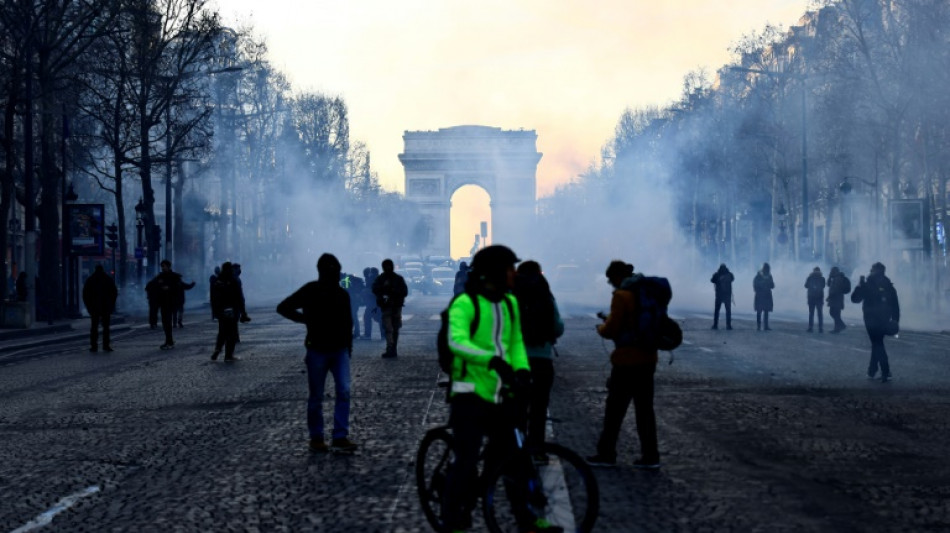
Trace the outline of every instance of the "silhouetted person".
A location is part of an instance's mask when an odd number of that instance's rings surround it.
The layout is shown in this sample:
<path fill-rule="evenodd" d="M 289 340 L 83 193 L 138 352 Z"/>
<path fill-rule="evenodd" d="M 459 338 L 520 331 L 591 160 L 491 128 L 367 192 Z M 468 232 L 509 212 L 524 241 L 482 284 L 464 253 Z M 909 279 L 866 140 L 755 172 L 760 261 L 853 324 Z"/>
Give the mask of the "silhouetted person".
<path fill-rule="evenodd" d="M 851 292 L 851 285 L 850 281 L 838 267 L 832 267 L 827 283 L 828 291 L 827 303 L 829 308 L 829 314 L 833 319 L 835 324 L 831 333 L 838 333 L 846 329 L 846 325 L 841 318 L 841 313 L 844 307 L 844 296 Z"/>
<path fill-rule="evenodd" d="M 818 331 L 823 333 L 823 312 L 824 290 L 826 283 L 824 278 L 818 266 L 815 266 L 811 274 L 806 279 L 804 286 L 807 290 L 807 301 L 809 312 L 809 323 L 807 331 L 812 333 L 814 322 L 814 316 L 817 311 L 818 319 Z"/>
<path fill-rule="evenodd" d="M 546 422 L 551 390 L 554 382 L 553 346 L 564 331 L 564 324 L 560 316 L 556 301 L 538 263 L 530 260 L 521 263 L 518 267 L 513 291 L 519 306 L 522 336 L 529 360 L 531 383 L 528 403 L 527 446 L 537 447 L 544 442 Z"/>
<path fill-rule="evenodd" d="M 212 361 L 216 360 L 223 346 L 225 350 L 224 361 L 233 361 L 238 359 L 234 355 L 235 347 L 238 340 L 238 321 L 244 314 L 244 298 L 241 285 L 237 281 L 234 275 L 233 265 L 229 262 L 224 262 L 211 288 L 211 304 L 213 316 L 218 320 L 218 332 L 215 343 L 215 347 L 211 357 Z"/>
<path fill-rule="evenodd" d="M 771 329 L 768 324 L 768 315 L 773 309 L 773 301 L 772 290 L 775 286 L 770 271 L 770 265 L 766 261 L 761 269 L 756 275 L 753 282 L 754 298 L 754 308 L 756 312 L 757 330 L 763 330 L 763 317 L 764 319 L 764 330 L 767 331 Z"/>
<path fill-rule="evenodd" d="M 26 302 L 28 299 L 28 278 L 26 272 L 21 271 L 18 276 L 16 280 L 15 286 L 16 294 L 16 300 L 19 302 Z"/>
<path fill-rule="evenodd" d="M 152 281 L 154 285 L 155 300 L 161 313 L 161 319 L 166 341 L 159 347 L 164 350 L 170 349 L 175 345 L 172 334 L 173 316 L 178 304 L 178 296 L 181 282 L 181 275 L 171 270 L 171 262 L 167 259 L 160 262 L 161 271 Z"/>
<path fill-rule="evenodd" d="M 114 310 L 118 292 L 114 280 L 106 273 L 101 265 L 96 265 L 94 272 L 85 282 L 82 293 L 83 302 L 91 318 L 90 341 L 90 352 L 98 352 L 98 330 L 101 322 L 102 328 L 103 350 L 107 352 L 113 351 L 110 340 L 110 330 L 111 314 Z"/>
<path fill-rule="evenodd" d="M 332 449 L 347 452 L 353 452 L 358 446 L 348 439 L 351 393 L 350 384 L 350 359 L 352 351 L 352 323 L 349 296 L 339 284 L 341 269 L 339 261 L 332 254 L 324 253 L 317 262 L 318 279 L 306 284 L 284 300 L 277 307 L 277 313 L 293 321 L 305 324 L 307 329 L 305 342 L 306 350 L 305 363 L 307 368 L 309 392 L 307 407 L 307 422 L 310 440 L 309 447 L 313 452 L 326 452 Z M 324 423 L 322 409 L 327 373 L 333 374 L 335 386 L 335 399 L 331 447 L 327 446 L 324 440 Z"/>
<path fill-rule="evenodd" d="M 900 310 L 897 293 L 890 279 L 885 276 L 885 266 L 879 262 L 872 265 L 870 275 L 866 278 L 861 276 L 858 286 L 854 288 L 851 297 L 852 303 L 863 303 L 862 308 L 864 321 L 871 344 L 871 355 L 867 372 L 869 379 L 873 379 L 880 367 L 882 383 L 889 381 L 891 376 L 888 358 L 884 344 L 884 335 L 895 335 L 899 332 Z"/>
<path fill-rule="evenodd" d="M 596 329 L 601 337 L 614 340 L 615 348 L 610 355 L 611 369 L 602 431 L 598 442 L 596 455 L 587 458 L 588 463 L 599 466 L 614 466 L 616 462 L 616 449 L 622 424 L 631 401 L 634 405 L 637 431 L 641 447 L 641 457 L 634 462 L 634 468 L 656 469 L 660 467 L 654 407 L 654 376 L 658 358 L 658 350 L 645 348 L 629 340 L 635 337 L 638 314 L 638 302 L 636 284 L 642 276 L 634 274 L 632 265 L 619 261 L 612 261 L 606 271 L 606 277 L 614 289 L 610 306 L 610 312 Z"/>
<path fill-rule="evenodd" d="M 734 275 L 730 272 L 725 264 L 721 264 L 718 270 L 712 276 L 710 281 L 714 284 L 715 290 L 715 300 L 714 323 L 711 329 L 718 329 L 719 318 L 720 314 L 720 307 L 725 305 L 726 327 L 727 330 L 731 330 L 732 284 L 734 280 Z"/>
<path fill-rule="evenodd" d="M 158 321 L 159 302 L 158 288 L 155 277 L 147 282 L 144 289 L 146 293 L 148 308 L 148 321 L 151 329 L 156 329 Z"/>
<path fill-rule="evenodd" d="M 394 262 L 390 259 L 385 259 L 381 264 L 383 271 L 373 284 L 373 292 L 376 297 L 377 306 L 381 309 L 382 328 L 386 338 L 386 349 L 382 356 L 384 358 L 396 358 L 399 333 L 402 323 L 402 309 L 405 299 L 408 294 L 408 288 L 403 277 L 394 272 Z"/>
<path fill-rule="evenodd" d="M 363 270 L 364 278 L 364 286 L 359 297 L 364 307 L 363 316 L 363 334 L 362 338 L 366 340 L 371 340 L 372 336 L 373 322 L 379 322 L 379 310 L 376 303 L 376 298 L 372 290 L 373 285 L 379 274 L 377 267 L 368 267 Z"/>
<path fill-rule="evenodd" d="M 233 263 L 234 278 L 241 289 L 241 295 L 242 301 L 241 303 L 242 313 L 239 319 L 241 323 L 246 323 L 251 321 L 251 319 L 247 313 L 244 299 L 243 282 L 241 278 L 242 272 L 242 266 L 238 263 Z M 238 342 L 240 342 L 240 338 L 238 334 Z"/>
<path fill-rule="evenodd" d="M 186 299 L 185 292 L 192 289 L 196 286 L 196 282 L 186 283 L 181 281 L 178 288 L 177 300 L 177 304 L 172 316 L 173 326 L 176 325 L 180 328 L 183 328 L 183 312 Z"/>
<path fill-rule="evenodd" d="M 216 280 L 220 274 L 221 270 L 221 266 L 215 266 L 212 274 L 209 278 L 209 302 L 210 300 L 210 292 L 212 287 L 213 287 Z M 217 319 L 212 308 L 212 310 L 212 320 Z"/>
<path fill-rule="evenodd" d="M 358 277 L 353 274 L 345 273 L 341 273 L 340 285 L 346 290 L 350 297 L 351 313 L 351 317 L 353 324 L 353 338 L 356 339 L 360 337 L 360 328 L 358 315 L 358 311 L 361 304 L 362 295 L 365 285 L 363 279 Z"/>
<path fill-rule="evenodd" d="M 453 290 L 454 296 L 464 292 L 467 281 L 468 280 L 469 268 L 468 264 L 464 261 L 459 263 L 459 268 L 455 275 Z"/>

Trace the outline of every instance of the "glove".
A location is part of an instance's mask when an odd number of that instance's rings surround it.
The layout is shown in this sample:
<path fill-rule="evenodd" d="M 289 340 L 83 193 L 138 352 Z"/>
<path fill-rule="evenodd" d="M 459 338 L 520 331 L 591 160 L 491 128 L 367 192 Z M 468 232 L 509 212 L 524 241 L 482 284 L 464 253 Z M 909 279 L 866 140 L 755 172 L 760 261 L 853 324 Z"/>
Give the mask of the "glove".
<path fill-rule="evenodd" d="M 514 381 L 511 388 L 514 390 L 516 397 L 523 398 L 527 398 L 531 387 L 531 374 L 529 370 L 525 369 L 522 369 L 514 372 Z"/>
<path fill-rule="evenodd" d="M 515 381 L 515 373 L 510 365 L 500 357 L 493 357 L 489 364 L 489 369 L 494 370 L 501 380 L 503 384 L 512 385 Z"/>

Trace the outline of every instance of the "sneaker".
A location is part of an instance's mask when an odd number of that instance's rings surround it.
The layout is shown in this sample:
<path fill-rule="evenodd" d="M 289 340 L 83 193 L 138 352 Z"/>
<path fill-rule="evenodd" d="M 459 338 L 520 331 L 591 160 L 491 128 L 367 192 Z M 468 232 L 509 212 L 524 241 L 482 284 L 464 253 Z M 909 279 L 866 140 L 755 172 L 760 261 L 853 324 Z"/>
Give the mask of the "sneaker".
<path fill-rule="evenodd" d="M 215 362 L 220 354 L 220 350 L 216 350 L 212 353 L 211 358 L 211 360 Z"/>
<path fill-rule="evenodd" d="M 612 467 L 616 467 L 616 459 L 607 457 L 599 454 L 594 455 L 586 457 L 585 460 L 590 466 Z"/>
<path fill-rule="evenodd" d="M 659 469 L 661 465 L 660 460 L 648 460 L 641 458 L 636 460 L 635 460 L 633 464 L 634 468 L 643 469 Z"/>
<path fill-rule="evenodd" d="M 174 347 L 174 343 L 166 343 L 160 346 L 161 351 L 162 350 L 166 350 L 171 349 Z"/>
<path fill-rule="evenodd" d="M 355 452 L 358 446 L 347 438 L 336 438 L 331 441 L 331 450 L 338 452 L 344 452 L 348 453 Z"/>
<path fill-rule="evenodd" d="M 96 353 L 94 352 L 98 352 L 98 347 L 90 347 L 89 352 Z"/>
<path fill-rule="evenodd" d="M 538 517 L 535 521 L 527 530 L 530 533 L 563 533 L 564 529 L 562 527 L 554 525 L 545 519 Z"/>
<path fill-rule="evenodd" d="M 114 351 L 112 347 L 110 346 L 105 346 L 104 348 L 103 346 L 103 351 L 108 352 L 112 352 Z"/>
<path fill-rule="evenodd" d="M 718 326 L 717 325 L 713 325 L 710 329 L 714 330 L 718 330 Z"/>
<path fill-rule="evenodd" d="M 225 356 L 224 361 L 227 362 L 239 361 L 240 359 L 232 355 L 233 356 Z"/>
<path fill-rule="evenodd" d="M 323 438 L 311 438 L 309 442 L 309 449 L 313 452 L 320 453 L 324 453 L 329 452 L 329 448 L 325 442 Z"/>
<path fill-rule="evenodd" d="M 385 352 L 381 354 L 381 358 L 387 359 L 390 358 L 395 358 L 397 357 L 395 353 L 389 352 Z"/>
<path fill-rule="evenodd" d="M 883 374 L 881 378 L 881 382 L 884 383 L 891 381 L 891 375 L 889 374 Z"/>
<path fill-rule="evenodd" d="M 727 330 L 731 330 L 733 329 L 731 325 L 730 325 L 726 327 Z"/>

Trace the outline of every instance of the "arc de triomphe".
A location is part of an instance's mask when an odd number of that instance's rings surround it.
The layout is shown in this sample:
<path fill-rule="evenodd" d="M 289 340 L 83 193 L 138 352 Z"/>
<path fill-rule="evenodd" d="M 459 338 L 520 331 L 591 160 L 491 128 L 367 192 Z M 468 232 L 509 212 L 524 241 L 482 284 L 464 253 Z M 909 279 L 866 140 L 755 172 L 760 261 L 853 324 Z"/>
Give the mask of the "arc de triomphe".
<path fill-rule="evenodd" d="M 536 149 L 537 133 L 533 130 L 504 130 L 494 127 L 466 125 L 439 129 L 438 131 L 406 131 L 403 136 L 405 152 L 398 156 L 405 170 L 405 197 L 416 204 L 428 225 L 430 237 L 423 255 L 450 255 L 450 220 L 451 198 L 455 191 L 466 185 L 477 185 L 483 188 L 490 196 L 492 242 L 509 245 L 517 251 L 529 244 L 536 213 L 536 168 L 542 156 Z"/>

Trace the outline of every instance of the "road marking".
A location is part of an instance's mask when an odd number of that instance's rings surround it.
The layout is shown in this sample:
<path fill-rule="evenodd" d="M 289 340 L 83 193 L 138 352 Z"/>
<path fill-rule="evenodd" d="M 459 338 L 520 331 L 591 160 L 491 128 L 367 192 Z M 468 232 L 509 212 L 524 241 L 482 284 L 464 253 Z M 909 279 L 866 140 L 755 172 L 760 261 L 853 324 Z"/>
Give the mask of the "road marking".
<path fill-rule="evenodd" d="M 67 510 L 78 502 L 82 498 L 96 493 L 100 491 L 100 487 L 95 485 L 63 498 L 53 506 L 39 515 L 28 523 L 12 531 L 12 533 L 24 533 L 35 530 L 50 524 L 55 516 L 60 513 Z"/>
<path fill-rule="evenodd" d="M 701 347 L 697 347 L 702 351 L 703 351 L 707 353 L 713 353 L 714 351 L 714 350 L 709 348 L 700 346 Z"/>

